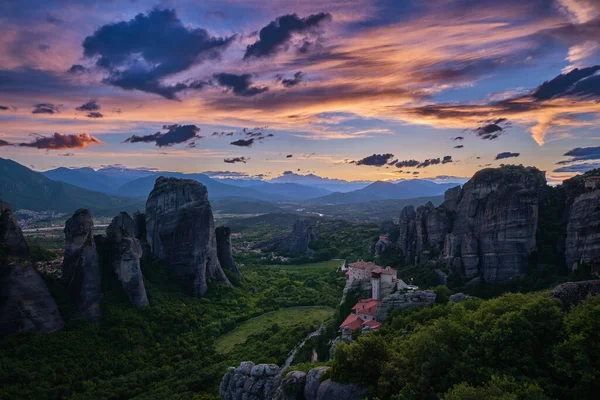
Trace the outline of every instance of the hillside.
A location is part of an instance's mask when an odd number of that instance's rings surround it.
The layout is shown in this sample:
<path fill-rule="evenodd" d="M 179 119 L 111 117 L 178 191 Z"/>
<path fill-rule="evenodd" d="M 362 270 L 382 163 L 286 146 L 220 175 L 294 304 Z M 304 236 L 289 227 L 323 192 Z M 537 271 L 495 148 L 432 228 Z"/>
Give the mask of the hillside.
<path fill-rule="evenodd" d="M 109 195 L 95 191 L 88 190 L 62 182 L 53 181 L 45 176 L 11 160 L 0 158 L 0 199 L 11 204 L 15 210 L 24 209 L 35 211 L 50 211 L 70 213 L 79 208 L 89 208 L 97 215 L 113 215 L 123 210 L 133 211 L 144 208 L 145 200 L 135 199 Z"/>
<path fill-rule="evenodd" d="M 398 200 L 432 196 L 438 196 L 443 195 L 446 190 L 459 185 L 455 183 L 437 183 L 426 180 L 409 180 L 396 183 L 377 181 L 361 189 L 345 193 L 338 192 L 325 196 L 313 199 L 307 203 L 317 205 L 336 204 L 345 204 L 358 203 L 379 200 Z"/>

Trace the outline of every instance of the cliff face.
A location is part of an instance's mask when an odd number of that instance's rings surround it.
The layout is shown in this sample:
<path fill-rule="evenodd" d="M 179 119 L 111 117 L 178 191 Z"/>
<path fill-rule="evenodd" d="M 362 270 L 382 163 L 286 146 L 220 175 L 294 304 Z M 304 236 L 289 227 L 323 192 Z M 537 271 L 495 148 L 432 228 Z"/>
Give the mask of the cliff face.
<path fill-rule="evenodd" d="M 600 272 L 600 188 L 594 190 L 588 191 L 574 198 L 574 199 L 568 210 L 568 216 L 566 246 L 565 256 L 566 256 L 567 265 L 572 271 L 577 269 L 582 263 L 589 264 L 592 268 L 592 272 L 596 273 Z"/>
<path fill-rule="evenodd" d="M 500 283 L 522 274 L 528 262 L 530 253 L 536 248 L 536 236 L 538 221 L 538 206 L 546 183 L 544 173 L 534 168 L 507 166 L 495 169 L 485 169 L 476 173 L 462 188 L 452 188 L 446 192 L 444 202 L 438 209 L 429 204 L 418 208 L 416 213 L 412 207 L 405 208 L 400 214 L 398 249 L 402 251 L 407 264 L 431 262 L 448 266 L 452 272 L 468 279 L 480 274 L 487 282 Z"/>
<path fill-rule="evenodd" d="M 294 224 L 292 231 L 290 234 L 271 239 L 252 245 L 251 248 L 258 248 L 268 250 L 274 250 L 285 251 L 292 255 L 312 254 L 313 252 L 308 246 L 310 242 L 317 239 L 317 235 L 313 231 L 310 221 L 306 220 L 297 220 Z"/>
<path fill-rule="evenodd" d="M 367 390 L 357 385 L 340 384 L 329 379 L 323 380 L 324 375 L 330 367 L 319 367 L 312 369 L 307 373 L 300 371 L 287 372 L 284 378 L 279 372 L 279 366 L 272 364 L 255 364 L 251 362 L 242 362 L 238 368 L 231 367 L 224 376 L 220 384 L 220 395 L 223 400 L 236 400 L 240 399 L 251 400 L 361 400 L 365 395 Z"/>
<path fill-rule="evenodd" d="M 38 329 L 43 332 L 51 332 L 61 329 L 64 325 L 57 306 L 40 274 L 35 269 L 29 260 L 29 253 L 25 239 L 8 204 L 0 202 L 0 246 L 7 256 L 7 260 L 0 267 L 0 338 L 7 335 L 31 329 Z"/>
<path fill-rule="evenodd" d="M 213 215 L 206 187 L 197 181 L 181 179 L 160 177 L 156 181 L 154 188 L 148 198 L 146 205 L 146 220 L 147 240 L 153 252 L 155 258 L 165 260 L 180 283 L 189 294 L 203 296 L 207 290 L 207 278 L 212 278 L 230 285 L 228 280 L 221 268 L 218 258 Z"/>
<path fill-rule="evenodd" d="M 231 232 L 230 228 L 226 227 L 217 227 L 216 230 L 216 238 L 218 259 L 221 265 L 221 267 L 227 269 L 235 274 L 240 277 L 243 277 L 236 264 L 232 254 L 231 239 Z"/>
<path fill-rule="evenodd" d="M 79 312 L 90 322 L 97 322 L 101 317 L 101 301 L 102 297 L 101 286 L 101 274 L 96 245 L 92 234 L 93 224 L 91 212 L 86 209 L 80 209 L 67 221 L 64 230 L 66 242 L 65 252 L 62 270 L 62 279 L 69 294 L 77 304 Z"/>
<path fill-rule="evenodd" d="M 144 307 L 149 305 L 144 284 L 140 263 L 143 252 L 142 245 L 136 236 L 137 228 L 136 222 L 127 212 L 123 212 L 115 217 L 107 229 L 107 237 L 109 245 L 111 248 L 111 259 L 114 270 L 125 292 L 133 305 L 138 308 Z"/>

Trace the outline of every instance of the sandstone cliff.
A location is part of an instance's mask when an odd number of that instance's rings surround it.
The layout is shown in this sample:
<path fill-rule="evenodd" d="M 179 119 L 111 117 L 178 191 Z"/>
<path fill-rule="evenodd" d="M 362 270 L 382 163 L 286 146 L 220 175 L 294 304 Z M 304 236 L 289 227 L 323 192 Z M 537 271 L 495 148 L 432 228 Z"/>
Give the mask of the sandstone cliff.
<path fill-rule="evenodd" d="M 192 295 L 203 296 L 207 290 L 207 279 L 212 278 L 230 285 L 228 280 L 220 266 L 218 258 L 213 215 L 206 187 L 197 181 L 182 179 L 158 177 L 146 203 L 146 221 L 147 239 L 155 258 L 165 260 L 176 278 L 187 292 Z"/>
<path fill-rule="evenodd" d="M 91 212 L 86 209 L 79 209 L 67 220 L 64 230 L 66 242 L 64 259 L 62 269 L 62 279 L 69 294 L 76 304 L 80 313 L 90 322 L 97 322 L 101 317 L 101 308 L 102 292 L 101 273 L 96 245 L 92 234 L 93 224 Z"/>
<path fill-rule="evenodd" d="M 294 225 L 290 234 L 274 238 L 252 245 L 251 248 L 258 249 L 262 249 L 272 251 L 283 251 L 290 255 L 299 255 L 312 254 L 313 252 L 309 247 L 309 243 L 317 239 L 317 235 L 313 231 L 310 221 L 306 220 L 297 220 Z"/>
<path fill-rule="evenodd" d="M 137 227 L 136 221 L 126 212 L 122 212 L 112 220 L 111 224 L 107 227 L 107 235 L 109 250 L 111 254 L 110 260 L 114 269 L 116 275 L 122 285 L 124 291 L 133 305 L 138 308 L 144 307 L 149 305 L 144 284 L 143 277 L 140 265 L 140 260 L 143 253 L 143 249 L 139 239 L 136 237 Z"/>
<path fill-rule="evenodd" d="M 230 228 L 224 226 L 216 228 L 216 238 L 218 259 L 222 267 L 230 271 L 236 275 L 242 278 L 243 277 L 235 262 L 233 258 L 231 243 L 231 232 Z"/>
<path fill-rule="evenodd" d="M 584 193 L 574 198 L 568 210 L 567 236 L 566 240 L 565 253 L 567 264 L 570 270 L 576 270 L 580 264 L 585 264 L 590 265 L 594 273 L 598 274 L 600 271 L 600 189 L 596 189 Z"/>
<path fill-rule="evenodd" d="M 0 338 L 7 335 L 31 329 L 38 329 L 43 332 L 52 332 L 60 329 L 65 326 L 57 306 L 40 274 L 35 269 L 29 260 L 29 252 L 25 239 L 19 226 L 7 203 L 0 202 L 0 251 L 4 252 L 0 262 Z"/>
<path fill-rule="evenodd" d="M 478 172 L 461 188 L 453 188 L 447 191 L 442 205 L 437 208 L 430 204 L 419 207 L 416 212 L 412 207 L 405 208 L 400 214 L 399 237 L 396 246 L 402 253 L 407 264 L 420 264 L 431 263 L 445 267 L 453 273 L 468 279 L 481 275 L 487 282 L 502 283 L 522 274 L 529 260 L 529 256 L 536 248 L 536 235 L 538 223 L 538 208 L 546 182 L 544 173 L 536 169 L 517 166 L 504 166 L 496 169 L 489 168 Z"/>
<path fill-rule="evenodd" d="M 312 369 L 307 373 L 300 371 L 291 371 L 286 373 L 284 378 L 279 372 L 279 366 L 272 364 L 255 364 L 251 362 L 242 362 L 238 368 L 231 367 L 224 376 L 220 384 L 220 395 L 223 400 L 348 400 L 361 400 L 366 393 L 365 389 L 357 385 L 340 384 L 329 379 L 322 379 L 330 367 L 319 367 Z"/>

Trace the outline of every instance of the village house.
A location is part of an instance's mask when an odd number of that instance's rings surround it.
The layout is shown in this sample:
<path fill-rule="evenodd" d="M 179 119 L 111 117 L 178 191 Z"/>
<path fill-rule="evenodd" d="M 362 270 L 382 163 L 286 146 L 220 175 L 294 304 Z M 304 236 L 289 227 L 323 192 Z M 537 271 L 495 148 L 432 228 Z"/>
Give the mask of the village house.
<path fill-rule="evenodd" d="M 376 319 L 377 306 L 380 304 L 380 300 L 370 299 L 362 299 L 352 308 L 352 312 L 340 326 L 340 330 L 347 327 L 352 331 L 363 328 L 367 326 L 372 329 L 377 329 L 382 325 Z"/>

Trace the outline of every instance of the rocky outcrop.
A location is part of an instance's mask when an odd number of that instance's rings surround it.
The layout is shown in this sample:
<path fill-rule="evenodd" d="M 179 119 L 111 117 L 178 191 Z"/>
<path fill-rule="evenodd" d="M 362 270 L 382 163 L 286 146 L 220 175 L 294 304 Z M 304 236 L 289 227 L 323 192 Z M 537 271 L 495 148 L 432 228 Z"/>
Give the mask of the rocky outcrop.
<path fill-rule="evenodd" d="M 146 221 L 147 239 L 155 258 L 166 261 L 175 277 L 187 293 L 198 296 L 204 296 L 207 290 L 207 279 L 211 278 L 230 285 L 218 261 L 214 220 L 211 206 L 208 200 L 208 192 L 205 186 L 198 182 L 192 180 L 158 177 L 146 203 Z"/>
<path fill-rule="evenodd" d="M 115 273 L 131 303 L 138 308 L 148 306 L 149 302 L 147 297 L 140 265 L 140 260 L 143 254 L 143 249 L 139 239 L 134 236 L 138 231 L 136 222 L 127 212 L 122 212 L 113 219 L 107 230 L 107 239 L 111 254 L 111 262 Z"/>
<path fill-rule="evenodd" d="M 377 321 L 384 321 L 386 318 L 389 310 L 396 309 L 401 309 L 401 310 L 414 307 L 421 307 L 434 304 L 436 299 L 436 294 L 432 291 L 425 290 L 427 291 L 415 291 L 403 293 L 396 293 L 385 297 L 377 307 L 377 316 L 376 314 Z"/>
<path fill-rule="evenodd" d="M 451 294 L 453 295 L 449 296 L 449 301 L 452 302 L 460 302 L 462 301 L 470 298 L 470 296 L 463 293 L 457 293 L 455 294 Z"/>
<path fill-rule="evenodd" d="M 12 212 L 9 204 L 4 202 L 0 202 L 0 245 L 1 245 L 6 256 L 10 257 L 27 258 L 29 257 L 29 249 L 27 243 L 17 222 L 16 218 Z"/>
<path fill-rule="evenodd" d="M 568 218 L 565 256 L 569 269 L 573 271 L 577 269 L 579 265 L 586 264 L 590 266 L 592 270 L 596 274 L 600 272 L 600 191 L 599 189 L 586 192 L 574 198 L 574 199 L 568 210 Z"/>
<path fill-rule="evenodd" d="M 76 304 L 80 313 L 90 322 L 97 322 L 101 317 L 101 302 L 102 298 L 101 283 L 101 273 L 96 246 L 92 232 L 94 227 L 91 212 L 86 209 L 79 209 L 67 221 L 64 229 L 66 244 L 62 272 L 62 279 L 69 294 Z"/>
<path fill-rule="evenodd" d="M 218 259 L 222 267 L 230 271 L 236 275 L 243 278 L 241 273 L 236 264 L 232 254 L 231 237 L 230 239 L 231 232 L 230 228 L 224 226 L 216 228 L 216 239 Z"/>
<path fill-rule="evenodd" d="M 570 306 L 578 304 L 585 300 L 588 296 L 592 296 L 600 294 L 600 280 L 592 280 L 590 281 L 570 282 L 558 285 L 551 291 L 550 295 L 561 300 L 563 308 L 568 309 Z"/>
<path fill-rule="evenodd" d="M 372 252 L 377 256 L 381 255 L 387 251 L 392 248 L 392 243 L 387 236 L 385 236 L 381 235 L 378 240 L 373 246 Z"/>
<path fill-rule="evenodd" d="M 0 337 L 32 329 L 38 329 L 43 332 L 52 332 L 60 329 L 65 326 L 57 306 L 48 289 L 47 285 L 29 260 L 29 254 L 27 244 L 20 228 L 7 203 L 0 202 L 0 246 L 6 257 L 0 261 Z"/>
<path fill-rule="evenodd" d="M 283 377 L 277 373 L 279 366 L 272 364 L 261 364 L 255 365 L 251 362 L 242 362 L 238 368 L 231 367 L 224 376 L 220 384 L 220 397 L 225 400 L 360 400 L 365 396 L 366 390 L 361 386 L 350 384 L 341 384 L 328 379 L 323 379 L 330 367 L 319 367 L 312 369 L 307 373 L 299 371 L 290 371 Z"/>
<path fill-rule="evenodd" d="M 441 206 L 435 209 L 431 203 L 420 207 L 415 211 L 411 206 L 403 209 L 400 216 L 400 233 L 397 246 L 404 256 L 406 262 L 412 264 L 431 263 L 442 266 L 466 279 L 481 275 L 486 282 L 501 283 L 523 274 L 531 252 L 535 250 L 538 221 L 538 208 L 546 182 L 544 173 L 536 169 L 517 166 L 505 166 L 495 169 L 490 168 L 479 171 L 461 188 L 457 187 L 448 190 Z"/>
<path fill-rule="evenodd" d="M 283 251 L 290 255 L 299 255 L 312 254 L 313 252 L 309 247 L 309 243 L 317 239 L 317 235 L 313 231 L 310 221 L 306 220 L 297 220 L 294 224 L 292 231 L 290 234 L 274 238 L 252 245 L 251 248 L 256 249 L 262 249 L 270 251 Z"/>

